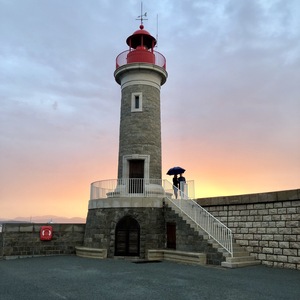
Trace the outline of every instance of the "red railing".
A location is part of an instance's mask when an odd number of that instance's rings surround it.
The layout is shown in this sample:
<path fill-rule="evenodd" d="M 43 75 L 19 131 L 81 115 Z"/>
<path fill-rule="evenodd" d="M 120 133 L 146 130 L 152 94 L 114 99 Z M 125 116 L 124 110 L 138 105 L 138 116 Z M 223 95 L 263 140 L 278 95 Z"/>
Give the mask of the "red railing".
<path fill-rule="evenodd" d="M 136 50 L 126 50 L 118 55 L 116 59 L 116 69 L 124 65 L 129 64 L 127 57 L 130 51 L 131 52 Z M 155 58 L 154 64 L 165 69 L 166 69 L 166 60 L 164 56 L 160 53 L 159 52 L 153 51 Z"/>

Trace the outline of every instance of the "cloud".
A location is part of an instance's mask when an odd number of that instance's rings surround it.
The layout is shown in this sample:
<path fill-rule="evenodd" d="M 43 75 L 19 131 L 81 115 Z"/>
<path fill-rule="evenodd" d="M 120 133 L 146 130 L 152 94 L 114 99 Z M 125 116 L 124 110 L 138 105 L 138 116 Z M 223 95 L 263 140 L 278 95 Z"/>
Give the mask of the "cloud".
<path fill-rule="evenodd" d="M 235 0 L 213 1 L 209 0 L 197 1 L 162 0 L 142 2 L 148 18 L 144 23 L 145 27 L 154 37 L 158 33 L 158 49 L 167 59 L 168 80 L 161 90 L 163 153 L 163 168 L 167 169 L 174 164 L 181 164 L 187 168 L 187 177 L 195 179 L 201 187 L 201 196 L 236 191 L 255 191 L 296 187 L 300 180 L 299 165 L 299 91 L 300 74 L 299 69 L 300 8 L 297 1 L 243 1 Z M 140 13 L 140 1 L 109 1 L 103 0 L 77 1 L 39 1 L 35 0 L 19 1 L 2 1 L 0 15 L 0 124 L 1 166 L 0 177 L 4 187 L 0 192 L 1 199 L 13 203 L 25 195 L 32 210 L 37 201 L 29 200 L 40 196 L 35 189 L 35 184 L 40 194 L 51 185 L 49 198 L 58 197 L 68 199 L 64 203 L 74 198 L 79 207 L 84 206 L 76 194 L 88 196 L 89 181 L 116 177 L 118 146 L 118 134 L 120 107 L 120 88 L 113 78 L 116 55 L 127 49 L 126 38 L 138 28 L 140 22 L 135 20 Z M 63 185 L 67 189 L 60 195 Z M 158 14 L 158 32 L 156 20 Z M 226 186 L 225 177 L 229 178 Z"/>

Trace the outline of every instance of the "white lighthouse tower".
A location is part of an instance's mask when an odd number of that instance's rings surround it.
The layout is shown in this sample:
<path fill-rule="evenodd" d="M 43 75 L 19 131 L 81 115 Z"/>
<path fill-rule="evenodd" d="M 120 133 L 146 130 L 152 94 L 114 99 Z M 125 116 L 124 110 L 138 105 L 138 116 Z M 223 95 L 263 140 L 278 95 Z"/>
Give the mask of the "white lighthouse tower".
<path fill-rule="evenodd" d="M 114 73 L 115 80 L 121 87 L 121 99 L 119 145 L 118 168 L 118 179 L 96 181 L 92 183 L 85 230 L 83 246 L 76 247 L 77 255 L 96 258 L 133 257 L 133 259 L 148 259 L 152 252 L 156 258 L 156 250 L 167 249 L 186 251 L 195 257 L 193 252 L 199 252 L 202 262 L 206 260 L 206 256 L 201 254 L 204 251 L 208 252 L 208 260 L 215 261 L 217 256 L 219 263 L 223 258 L 222 253 L 216 254 L 217 250 L 208 245 L 208 241 L 203 236 L 204 229 L 201 234 L 182 217 L 181 212 L 185 217 L 186 211 L 177 212 L 171 208 L 178 207 L 175 201 L 181 204 L 183 199 L 173 199 L 173 185 L 165 180 L 162 183 L 161 149 L 161 127 L 160 92 L 161 86 L 167 81 L 166 61 L 163 55 L 154 50 L 157 41 L 143 26 L 141 16 L 141 24 L 138 29 L 125 40 L 129 48 L 116 57 L 116 69 Z M 191 221 L 193 216 L 199 216 L 210 226 L 215 220 L 209 222 L 203 216 L 203 210 L 196 214 L 197 204 L 186 200 L 183 206 L 190 215 Z"/>
<path fill-rule="evenodd" d="M 155 180 L 161 180 L 161 123 L 160 100 L 160 91 L 161 87 L 167 80 L 166 61 L 163 55 L 153 50 L 158 41 L 145 30 L 142 23 L 138 30 L 126 39 L 129 50 L 123 52 L 116 58 L 116 69 L 114 73 L 115 79 L 121 87 L 121 106 L 118 167 L 118 178 L 123 180 L 128 179 L 129 192 L 136 193 L 144 192 L 145 182 L 149 182 L 152 186 L 156 184 Z"/>
<path fill-rule="evenodd" d="M 119 145 L 118 170 L 118 176 L 116 180 L 104 180 L 91 183 L 91 190 L 84 242 L 85 249 L 102 249 L 107 257 L 122 256 L 135 256 L 145 258 L 147 249 L 162 249 L 166 243 L 164 198 L 166 194 L 162 185 L 161 146 L 161 131 L 160 88 L 167 80 L 166 63 L 164 56 L 154 50 L 157 41 L 143 26 L 141 16 L 141 24 L 137 30 L 127 38 L 126 42 L 129 48 L 116 57 L 116 69 L 114 73 L 115 80 L 121 87 L 121 99 Z"/>

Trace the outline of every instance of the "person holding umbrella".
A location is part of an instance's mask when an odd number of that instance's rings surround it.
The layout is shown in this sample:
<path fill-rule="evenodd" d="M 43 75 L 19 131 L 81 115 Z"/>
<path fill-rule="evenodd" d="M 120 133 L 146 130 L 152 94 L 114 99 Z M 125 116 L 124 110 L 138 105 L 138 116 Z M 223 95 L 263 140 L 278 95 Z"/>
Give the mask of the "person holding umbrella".
<path fill-rule="evenodd" d="M 182 176 L 182 173 L 181 173 L 178 179 L 178 184 L 180 192 L 181 199 L 184 193 L 184 188 L 186 181 L 185 177 Z"/>
<path fill-rule="evenodd" d="M 177 174 L 174 174 L 173 181 L 173 188 L 175 197 L 177 200 L 178 194 L 178 186 L 179 182 L 178 181 Z"/>
<path fill-rule="evenodd" d="M 168 170 L 167 175 L 174 175 L 173 180 L 173 188 L 175 197 L 177 200 L 178 193 L 178 189 L 182 189 L 182 193 L 184 189 L 185 178 L 182 175 L 185 171 L 186 170 L 178 166 L 176 167 L 174 167 Z M 180 177 L 178 179 L 177 176 L 179 173 L 180 175 Z M 182 181 L 182 186 L 180 186 L 180 184 Z M 179 180 L 180 178 L 180 182 Z"/>

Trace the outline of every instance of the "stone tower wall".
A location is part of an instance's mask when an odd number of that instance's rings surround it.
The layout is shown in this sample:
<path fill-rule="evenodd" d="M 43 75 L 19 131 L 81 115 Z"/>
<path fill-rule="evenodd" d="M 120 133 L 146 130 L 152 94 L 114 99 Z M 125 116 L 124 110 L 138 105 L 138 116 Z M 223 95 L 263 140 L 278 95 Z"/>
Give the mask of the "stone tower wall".
<path fill-rule="evenodd" d="M 124 155 L 140 154 L 141 155 L 150 155 L 149 178 L 161 179 L 161 124 L 160 101 L 160 92 L 156 87 L 140 84 L 134 84 L 126 87 L 122 89 L 121 110 L 120 127 L 119 150 L 119 157 L 118 178 L 122 178 L 122 159 Z M 138 112 L 131 112 L 131 101 L 132 93 L 138 93 L 142 92 L 142 111 Z"/>

